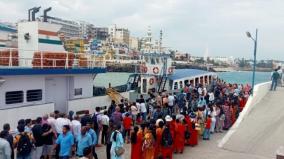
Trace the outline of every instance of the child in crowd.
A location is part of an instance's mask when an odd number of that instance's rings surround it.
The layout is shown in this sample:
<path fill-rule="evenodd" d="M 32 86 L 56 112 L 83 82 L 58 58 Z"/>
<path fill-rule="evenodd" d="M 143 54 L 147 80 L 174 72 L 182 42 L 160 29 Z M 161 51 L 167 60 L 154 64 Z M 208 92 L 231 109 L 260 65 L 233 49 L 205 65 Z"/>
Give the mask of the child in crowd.
<path fill-rule="evenodd" d="M 212 122 L 211 116 L 210 113 L 207 117 L 205 125 L 205 129 L 203 135 L 203 140 L 210 140 L 210 130 Z"/>
<path fill-rule="evenodd" d="M 130 132 L 132 123 L 132 119 L 129 115 L 129 113 L 126 113 L 124 118 L 123 121 L 124 133 L 124 137 L 126 141 L 124 142 L 129 143 L 130 136 Z"/>

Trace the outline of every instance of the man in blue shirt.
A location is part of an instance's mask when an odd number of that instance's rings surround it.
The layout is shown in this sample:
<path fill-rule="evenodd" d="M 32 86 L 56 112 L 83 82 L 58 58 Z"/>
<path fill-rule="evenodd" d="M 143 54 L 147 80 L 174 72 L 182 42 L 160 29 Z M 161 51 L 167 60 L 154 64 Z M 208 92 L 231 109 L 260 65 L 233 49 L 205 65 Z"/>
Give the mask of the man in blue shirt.
<path fill-rule="evenodd" d="M 77 150 L 76 155 L 79 157 L 83 157 L 84 154 L 83 153 L 85 148 L 90 147 L 93 145 L 92 140 L 92 136 L 91 138 L 90 134 L 87 133 L 87 131 L 86 127 L 82 127 L 81 132 L 82 133 L 77 136 Z"/>
<path fill-rule="evenodd" d="M 97 155 L 95 151 L 95 146 L 97 143 L 97 136 L 95 131 L 91 128 L 92 124 L 91 123 L 87 123 L 86 128 L 87 132 L 86 130 L 87 134 L 89 134 L 91 136 L 92 140 L 92 147 L 93 157 L 96 159 L 98 159 Z"/>
<path fill-rule="evenodd" d="M 60 134 L 56 141 L 56 148 L 59 144 L 60 145 L 60 149 L 59 156 L 60 159 L 69 159 L 71 152 L 72 147 L 74 144 L 74 137 L 70 131 L 70 126 L 68 125 L 64 125 L 63 128 L 62 134 Z"/>

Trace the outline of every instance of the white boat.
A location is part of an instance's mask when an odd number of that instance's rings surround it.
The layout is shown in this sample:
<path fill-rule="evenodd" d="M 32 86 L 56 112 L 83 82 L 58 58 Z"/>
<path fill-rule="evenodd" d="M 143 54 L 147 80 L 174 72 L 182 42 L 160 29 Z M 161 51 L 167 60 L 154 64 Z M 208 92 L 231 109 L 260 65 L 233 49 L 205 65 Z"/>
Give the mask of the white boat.
<path fill-rule="evenodd" d="M 18 49 L 4 48 L 0 48 L 0 117 L 1 115 L 0 125 L 9 122 L 14 129 L 19 119 L 35 118 L 44 114 L 58 110 L 62 112 L 67 112 L 71 110 L 75 112 L 81 110 L 87 109 L 92 113 L 96 106 L 105 106 L 104 100 L 108 100 L 101 97 L 97 98 L 93 96 L 93 80 L 97 74 L 106 72 L 104 60 L 92 54 L 75 54 L 70 52 L 66 52 L 60 39 L 57 35 L 57 32 L 62 26 L 39 21 L 18 22 Z"/>
<path fill-rule="evenodd" d="M 169 54 L 163 53 L 147 53 L 142 55 L 142 62 L 138 66 L 139 69 L 136 69 L 136 72 L 129 77 L 127 85 L 128 90 L 134 90 L 142 94 L 148 94 L 149 91 L 160 92 L 166 91 L 171 92 L 177 92 L 182 89 L 187 85 L 195 86 L 199 84 L 205 85 L 209 85 L 213 80 L 217 78 L 217 74 L 213 72 L 203 71 L 205 70 L 191 69 L 176 69 L 172 66 L 172 62 Z"/>

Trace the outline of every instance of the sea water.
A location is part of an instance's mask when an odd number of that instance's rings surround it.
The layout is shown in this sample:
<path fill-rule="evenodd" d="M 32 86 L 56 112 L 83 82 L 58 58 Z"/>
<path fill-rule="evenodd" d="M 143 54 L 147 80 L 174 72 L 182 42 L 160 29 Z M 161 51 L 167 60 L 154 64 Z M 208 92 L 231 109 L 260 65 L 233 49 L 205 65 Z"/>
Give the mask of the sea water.
<path fill-rule="evenodd" d="M 109 83 L 111 83 L 112 87 L 122 85 L 127 83 L 128 78 L 131 73 L 112 72 L 108 72 L 110 73 L 98 74 L 96 77 L 94 81 L 94 85 L 100 87 L 108 87 Z M 243 71 L 241 72 L 223 72 L 217 73 L 219 78 L 223 79 L 224 80 L 229 83 L 247 84 L 247 83 L 251 84 L 252 82 L 252 72 L 247 71 Z M 269 81 L 271 76 L 271 73 L 269 72 L 256 72 L 255 79 L 255 84 L 256 84 Z"/>

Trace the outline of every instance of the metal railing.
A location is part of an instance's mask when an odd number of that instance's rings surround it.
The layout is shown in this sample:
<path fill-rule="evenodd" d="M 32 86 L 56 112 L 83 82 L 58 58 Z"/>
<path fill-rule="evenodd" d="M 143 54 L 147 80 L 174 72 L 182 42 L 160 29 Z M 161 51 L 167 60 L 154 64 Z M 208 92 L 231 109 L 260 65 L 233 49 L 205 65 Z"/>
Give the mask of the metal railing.
<path fill-rule="evenodd" d="M 19 53 L 17 49 L 0 49 L 0 67 L 3 68 L 26 67 L 24 68 L 64 68 L 68 69 L 73 68 L 92 68 L 99 67 L 103 68 L 106 67 L 104 58 L 102 57 L 97 57 L 97 56 L 93 54 L 79 53 L 58 52 L 42 51 L 37 51 L 27 50 L 34 54 L 29 58 L 24 58 L 20 56 L 19 57 Z"/>

